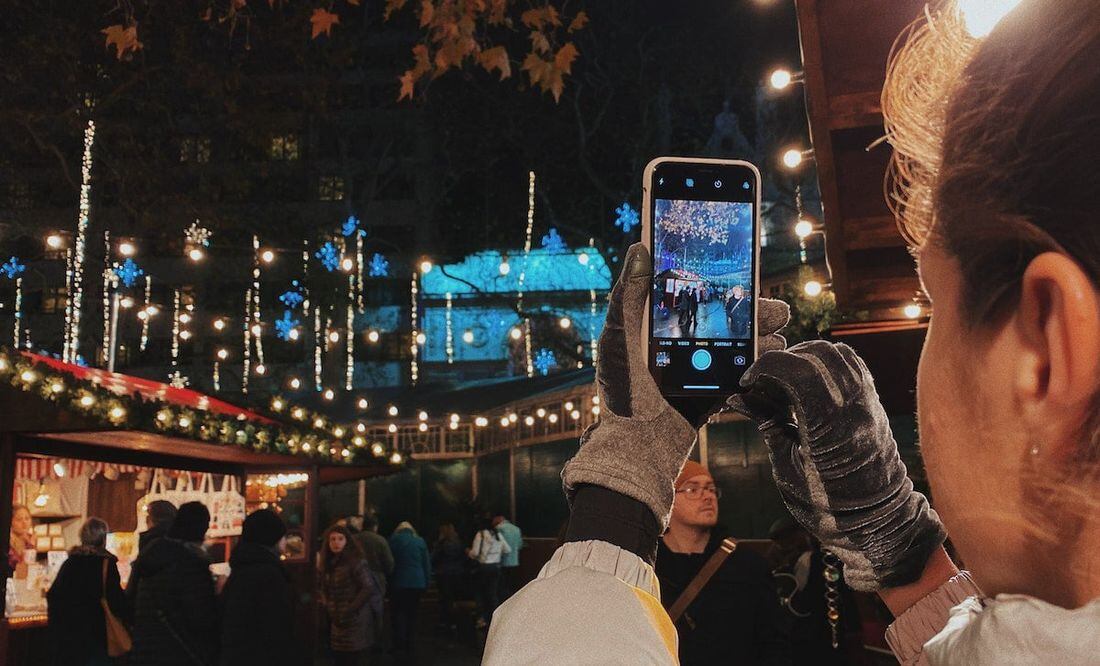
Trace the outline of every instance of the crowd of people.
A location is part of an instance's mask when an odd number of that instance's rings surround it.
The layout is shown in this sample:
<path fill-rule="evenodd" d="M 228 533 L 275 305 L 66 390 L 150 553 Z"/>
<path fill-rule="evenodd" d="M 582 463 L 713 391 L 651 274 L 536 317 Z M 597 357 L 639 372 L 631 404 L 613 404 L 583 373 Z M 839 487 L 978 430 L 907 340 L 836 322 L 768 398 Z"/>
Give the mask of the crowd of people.
<path fill-rule="evenodd" d="M 116 557 L 106 549 L 109 526 L 101 518 L 89 517 L 80 530 L 80 545 L 70 551 L 47 594 L 52 662 L 59 666 L 95 666 L 108 664 L 206 666 L 260 663 L 267 665 L 313 663 L 316 653 L 327 654 L 335 666 L 361 664 L 385 645 L 385 600 L 389 600 L 389 649 L 399 659 L 414 652 L 422 594 L 434 582 L 439 591 L 440 627 L 455 636 L 460 620 L 455 603 L 472 597 L 477 603 L 476 628 L 486 629 L 499 602 L 516 589 L 522 533 L 502 516 L 486 516 L 468 546 L 461 541 L 453 524 L 444 524 L 432 549 L 407 520 L 400 523 L 388 539 L 380 535 L 374 515 L 343 517 L 325 530 L 317 552 L 315 597 L 319 631 L 316 637 L 303 636 L 297 621 L 301 605 L 310 599 L 294 586 L 283 562 L 287 529 L 280 515 L 264 508 L 248 515 L 229 558 L 230 575 L 224 578 L 211 574 L 211 560 L 204 546 L 211 515 L 201 502 L 189 502 L 177 507 L 161 499 L 148 505 L 148 529 L 139 535 L 139 550 L 127 582 L 120 580 Z M 16 506 L 11 530 L 12 550 L 22 544 L 28 522 Z"/>

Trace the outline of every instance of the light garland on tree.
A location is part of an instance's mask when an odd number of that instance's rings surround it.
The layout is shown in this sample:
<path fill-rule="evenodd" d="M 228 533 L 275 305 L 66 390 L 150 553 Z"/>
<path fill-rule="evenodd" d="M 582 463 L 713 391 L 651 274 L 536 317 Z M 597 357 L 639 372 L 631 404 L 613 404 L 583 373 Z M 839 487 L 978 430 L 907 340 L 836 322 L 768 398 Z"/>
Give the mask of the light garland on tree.
<path fill-rule="evenodd" d="M 524 249 L 524 260 L 518 280 L 517 312 L 524 313 L 523 301 L 526 272 L 531 249 L 535 206 L 535 190 L 536 176 L 534 171 L 529 171 L 528 207 Z M 533 377 L 535 370 L 532 354 L 531 325 L 529 317 L 524 317 L 524 342 L 526 373 L 528 377 Z"/>
<path fill-rule="evenodd" d="M 173 289 L 173 309 L 171 351 L 171 371 L 169 375 L 169 379 L 175 379 L 179 376 L 178 363 L 180 348 L 180 293 L 178 289 Z"/>
<path fill-rule="evenodd" d="M 15 299 L 14 326 L 14 346 L 18 348 L 20 346 L 21 338 L 22 308 L 22 277 L 16 277 L 15 281 L 16 285 Z"/>
<path fill-rule="evenodd" d="M 598 342 L 595 333 L 595 323 L 597 316 L 597 299 L 595 289 L 590 289 L 590 318 L 588 324 L 590 343 L 591 359 L 594 368 L 597 361 Z M 594 250 L 594 238 L 590 237 L 588 246 Z M 589 271 L 593 270 L 593 266 L 589 263 Z"/>
<path fill-rule="evenodd" d="M 212 377 L 213 387 L 215 392 L 220 392 L 220 361 L 215 360 L 213 364 L 213 368 Z"/>
<path fill-rule="evenodd" d="M 355 298 L 355 273 L 348 275 L 348 299 L 346 311 L 346 357 L 345 390 L 350 392 L 353 388 L 354 368 L 354 343 L 355 339 L 354 332 Z"/>
<path fill-rule="evenodd" d="M 323 341 L 321 327 L 321 311 L 320 306 L 314 306 L 314 383 L 316 392 L 320 392 L 323 390 L 322 379 L 322 373 L 323 367 L 322 363 Z"/>
<path fill-rule="evenodd" d="M 445 325 L 445 341 L 447 364 L 453 364 L 454 360 L 454 344 L 453 333 L 452 310 L 453 305 L 452 292 L 446 292 Z"/>
<path fill-rule="evenodd" d="M 144 315 L 141 319 L 142 323 L 142 327 L 139 351 L 144 352 L 147 348 L 149 333 L 149 323 L 152 316 L 150 312 L 151 300 L 151 276 L 145 276 L 145 287 L 143 311 Z"/>
<path fill-rule="evenodd" d="M 253 242 L 254 255 L 252 296 L 253 300 L 253 314 L 252 333 L 255 343 L 257 363 L 260 367 L 265 363 L 262 339 L 261 294 L 261 276 L 260 243 L 258 235 L 253 235 Z"/>
<path fill-rule="evenodd" d="M 95 135 L 95 123 L 89 119 L 84 132 L 84 150 L 82 160 L 82 182 L 80 191 L 77 233 L 72 268 L 72 297 L 73 307 L 67 314 L 66 328 L 69 332 L 69 344 L 65 360 L 71 364 L 79 357 L 80 331 L 84 278 L 84 263 L 86 248 L 86 235 L 90 220 L 90 208 L 92 151 Z"/>
<path fill-rule="evenodd" d="M 248 287 L 245 293 L 245 307 L 243 321 L 243 353 L 242 358 L 243 370 L 241 383 L 243 395 L 248 393 L 249 378 L 251 365 L 251 330 L 252 296 L 252 288 Z"/>
<path fill-rule="evenodd" d="M 110 354 L 111 342 L 110 320 L 111 316 L 111 286 L 116 281 L 117 277 L 110 261 L 111 252 L 110 245 L 110 231 L 104 231 L 104 247 L 105 247 L 102 296 L 103 325 L 102 346 L 102 362 L 106 366 Z"/>
<path fill-rule="evenodd" d="M 65 320 L 63 335 L 63 348 L 62 359 L 69 362 L 72 341 L 71 338 L 71 328 L 73 301 L 72 295 L 73 293 L 73 253 L 72 248 L 67 248 L 65 257 L 66 279 L 66 299 L 64 316 Z"/>
<path fill-rule="evenodd" d="M 418 289 L 419 274 L 414 270 L 412 275 L 410 295 L 411 305 L 411 317 L 412 339 L 410 350 L 411 354 L 410 371 L 411 381 L 414 386 L 417 382 L 419 373 L 418 362 L 419 349 L 418 338 L 419 334 L 418 327 Z"/>

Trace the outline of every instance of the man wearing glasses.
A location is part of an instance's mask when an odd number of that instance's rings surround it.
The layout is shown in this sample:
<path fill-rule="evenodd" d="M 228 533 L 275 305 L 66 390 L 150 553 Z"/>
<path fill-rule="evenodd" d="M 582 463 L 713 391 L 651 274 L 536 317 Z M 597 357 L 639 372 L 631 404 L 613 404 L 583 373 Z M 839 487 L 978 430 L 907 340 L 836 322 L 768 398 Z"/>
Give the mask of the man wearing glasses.
<path fill-rule="evenodd" d="M 681 665 L 732 663 L 789 664 L 791 657 L 786 626 L 767 564 L 763 558 L 745 549 L 735 549 L 725 559 L 675 621 L 679 637 L 679 656 Z M 728 536 L 718 528 L 718 500 L 721 494 L 707 468 L 689 459 L 675 482 L 675 494 L 669 527 L 659 544 L 655 568 L 659 578 L 663 605 L 675 613 L 676 603 Z"/>

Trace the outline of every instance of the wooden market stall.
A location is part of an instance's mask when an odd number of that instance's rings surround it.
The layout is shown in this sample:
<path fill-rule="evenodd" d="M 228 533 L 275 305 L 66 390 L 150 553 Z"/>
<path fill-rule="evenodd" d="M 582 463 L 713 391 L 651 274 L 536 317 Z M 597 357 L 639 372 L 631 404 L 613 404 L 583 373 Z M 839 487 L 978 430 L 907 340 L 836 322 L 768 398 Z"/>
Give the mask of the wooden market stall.
<path fill-rule="evenodd" d="M 286 565 L 299 597 L 297 622 L 307 643 L 314 635 L 314 560 L 318 534 L 319 485 L 327 478 L 363 478 L 389 472 L 395 466 L 334 436 L 320 416 L 309 414 L 309 422 L 285 422 L 196 392 L 143 379 L 67 364 L 44 356 L 0 351 L 0 498 L 0 533 L 5 549 L 5 613 L 0 625 L 0 665 L 36 663 L 47 649 L 47 621 L 44 593 L 69 549 L 77 544 L 80 525 L 90 515 L 105 518 L 111 529 L 107 547 L 119 558 L 122 581 L 137 550 L 137 532 L 145 528 L 144 508 L 151 499 L 202 500 L 214 514 L 206 546 L 214 561 L 211 575 L 228 573 L 227 561 L 246 513 L 261 507 L 279 511 L 289 527 Z M 33 539 L 13 556 L 11 531 L 14 505 L 26 506 L 32 519 Z"/>

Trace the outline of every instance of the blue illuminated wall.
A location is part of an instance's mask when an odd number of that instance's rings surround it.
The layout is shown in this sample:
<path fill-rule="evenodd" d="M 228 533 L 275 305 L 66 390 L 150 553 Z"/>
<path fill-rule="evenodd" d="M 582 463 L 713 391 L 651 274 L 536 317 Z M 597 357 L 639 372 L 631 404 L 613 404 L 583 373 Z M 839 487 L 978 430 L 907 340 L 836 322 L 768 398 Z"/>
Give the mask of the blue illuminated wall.
<path fill-rule="evenodd" d="M 610 288 L 611 273 L 601 255 L 591 248 L 558 252 L 533 248 L 528 259 L 524 259 L 522 249 L 508 254 L 509 273 L 503 276 L 499 270 L 506 253 L 488 251 L 468 256 L 460 263 L 438 267 L 422 277 L 422 296 L 427 299 L 444 298 L 447 293 L 457 296 L 475 294 L 504 294 L 518 292 L 520 276 L 524 274 L 523 289 L 525 293 L 539 292 L 606 291 Z"/>

